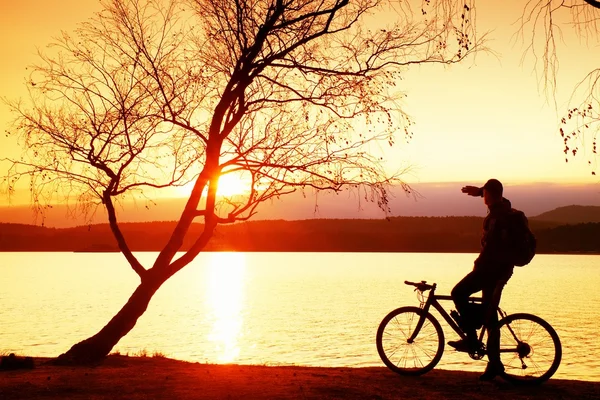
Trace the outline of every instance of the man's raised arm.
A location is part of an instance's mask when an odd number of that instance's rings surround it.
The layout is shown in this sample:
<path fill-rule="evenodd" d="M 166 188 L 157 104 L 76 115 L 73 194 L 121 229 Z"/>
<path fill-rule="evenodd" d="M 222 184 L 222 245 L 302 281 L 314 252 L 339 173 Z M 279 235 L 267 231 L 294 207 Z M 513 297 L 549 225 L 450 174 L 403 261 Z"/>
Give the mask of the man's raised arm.
<path fill-rule="evenodd" d="M 483 196 L 483 192 L 482 188 L 474 186 L 463 186 L 461 190 L 462 192 L 468 195 L 477 197 L 481 197 Z"/>

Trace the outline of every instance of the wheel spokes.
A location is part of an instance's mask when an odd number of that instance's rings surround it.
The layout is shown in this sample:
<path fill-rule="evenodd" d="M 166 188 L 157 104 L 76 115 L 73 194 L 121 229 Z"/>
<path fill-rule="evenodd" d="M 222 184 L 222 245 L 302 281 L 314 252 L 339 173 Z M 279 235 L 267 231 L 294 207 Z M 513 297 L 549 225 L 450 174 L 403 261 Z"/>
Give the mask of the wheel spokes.
<path fill-rule="evenodd" d="M 554 371 L 559 364 L 554 365 L 558 356 L 555 340 L 548 328 L 538 321 L 538 317 L 524 315 L 513 319 L 500 327 L 500 356 L 505 369 L 505 373 L 510 377 L 526 380 L 546 380 Z"/>
<path fill-rule="evenodd" d="M 404 312 L 400 312 L 390 317 L 389 321 L 381 329 L 380 336 L 382 357 L 397 368 L 403 371 L 417 371 L 426 370 L 430 365 L 434 365 L 434 360 L 438 354 L 441 341 L 439 336 L 438 329 L 428 318 L 425 318 L 416 336 L 414 331 L 420 322 L 421 316 L 418 311 L 408 310 Z"/>

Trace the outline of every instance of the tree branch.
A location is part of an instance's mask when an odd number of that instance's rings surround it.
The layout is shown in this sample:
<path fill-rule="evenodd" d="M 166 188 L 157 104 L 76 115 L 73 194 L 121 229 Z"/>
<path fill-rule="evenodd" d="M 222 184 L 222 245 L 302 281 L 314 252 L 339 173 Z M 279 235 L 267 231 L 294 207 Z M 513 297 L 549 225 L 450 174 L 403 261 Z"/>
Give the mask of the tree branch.
<path fill-rule="evenodd" d="M 133 269 L 143 281 L 143 279 L 147 271 L 132 253 L 118 225 L 115 211 L 109 188 L 104 192 L 103 199 L 108 215 L 109 223 L 114 236 L 117 241 L 119 248 Z"/>

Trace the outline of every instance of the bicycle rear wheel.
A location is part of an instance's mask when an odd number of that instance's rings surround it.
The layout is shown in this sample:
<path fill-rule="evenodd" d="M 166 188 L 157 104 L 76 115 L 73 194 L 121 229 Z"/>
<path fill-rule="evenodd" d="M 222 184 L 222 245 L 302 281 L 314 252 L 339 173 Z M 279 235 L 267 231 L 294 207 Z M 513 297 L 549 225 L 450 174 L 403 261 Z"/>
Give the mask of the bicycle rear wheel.
<path fill-rule="evenodd" d="M 562 348 L 559 337 L 551 325 L 541 318 L 530 314 L 520 313 L 511 315 L 499 321 L 500 341 L 500 357 L 505 369 L 501 376 L 508 381 L 519 384 L 539 384 L 549 379 L 557 370 L 562 358 Z"/>
<path fill-rule="evenodd" d="M 376 342 L 378 352 L 385 365 L 393 371 L 402 375 L 420 375 L 432 370 L 440 360 L 444 349 L 444 334 L 439 322 L 430 314 L 417 307 L 409 307 L 397 308 L 388 314 L 381 322 L 377 331 Z M 422 315 L 424 318 L 424 322 L 415 339 L 411 341 L 410 339 Z"/>

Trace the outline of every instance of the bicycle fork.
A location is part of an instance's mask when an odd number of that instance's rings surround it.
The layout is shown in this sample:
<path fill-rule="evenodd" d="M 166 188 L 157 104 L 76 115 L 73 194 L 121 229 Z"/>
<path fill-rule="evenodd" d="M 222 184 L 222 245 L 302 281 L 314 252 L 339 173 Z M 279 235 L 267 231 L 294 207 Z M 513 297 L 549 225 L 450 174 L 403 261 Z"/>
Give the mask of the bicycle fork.
<path fill-rule="evenodd" d="M 513 329 L 510 324 L 506 324 L 506 326 L 516 343 L 516 353 L 518 354 L 521 365 L 521 369 L 525 370 L 529 366 L 523 361 L 531 352 L 531 346 L 525 342 L 521 341 Z M 503 310 L 499 309 L 499 311 L 501 318 L 505 318 L 507 315 Z M 498 350 L 501 352 L 514 352 L 514 349 L 508 349 L 506 350 Z M 500 341 L 500 336 L 497 340 Z M 500 332 L 497 334 L 500 335 Z"/>
<path fill-rule="evenodd" d="M 408 343 L 413 343 L 415 339 L 418 335 L 425 321 L 427 315 L 429 311 L 431 303 L 430 299 L 428 298 L 426 302 L 422 302 L 420 307 L 422 311 L 413 332 L 409 338 L 407 340 Z"/>

